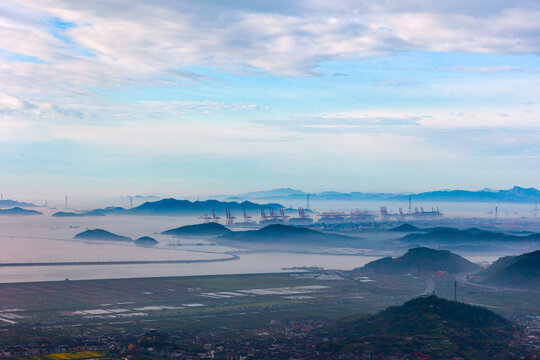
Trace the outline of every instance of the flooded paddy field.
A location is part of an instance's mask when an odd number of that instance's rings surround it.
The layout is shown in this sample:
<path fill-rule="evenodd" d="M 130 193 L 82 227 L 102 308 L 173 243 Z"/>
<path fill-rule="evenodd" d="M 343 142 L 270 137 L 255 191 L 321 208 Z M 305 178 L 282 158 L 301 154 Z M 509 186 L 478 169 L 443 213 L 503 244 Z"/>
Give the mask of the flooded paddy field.
<path fill-rule="evenodd" d="M 324 321 L 331 321 L 350 314 L 374 313 L 389 306 L 396 305 L 432 289 L 440 296 L 452 298 L 453 279 L 421 277 L 406 275 L 368 275 L 345 271 L 312 270 L 300 273 L 292 273 L 123 279 L 0 284 L 0 342 L 9 343 L 25 340 L 96 335 L 136 329 L 203 331 L 213 331 L 230 334 L 266 326 L 273 320 L 314 319 Z M 540 312 L 535 293 L 499 291 L 459 284 L 459 297 L 461 301 L 487 306 L 497 312 L 509 315 L 533 314 Z"/>
<path fill-rule="evenodd" d="M 327 273 L 317 273 L 315 277 L 299 277 L 297 273 L 267 274 L 106 280 L 70 281 L 9 284 L 0 284 L 0 341 L 6 343 L 14 341 L 31 327 L 32 338 L 89 335 L 136 328 L 220 330 L 227 328 L 233 331 L 266 324 L 274 318 L 293 318 L 313 317 L 329 319 L 338 318 L 347 314 L 373 312 L 392 304 L 397 304 L 423 291 L 425 284 L 423 279 L 405 279 L 384 285 L 385 281 L 368 283 L 359 281 L 345 274 L 335 277 L 319 277 Z"/>

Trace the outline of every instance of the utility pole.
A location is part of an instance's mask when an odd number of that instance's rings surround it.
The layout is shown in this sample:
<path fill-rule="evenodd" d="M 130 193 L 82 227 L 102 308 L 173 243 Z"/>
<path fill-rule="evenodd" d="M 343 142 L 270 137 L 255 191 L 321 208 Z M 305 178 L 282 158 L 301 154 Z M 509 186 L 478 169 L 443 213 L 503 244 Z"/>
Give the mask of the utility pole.
<path fill-rule="evenodd" d="M 453 301 L 456 302 L 457 302 L 457 280 L 455 280 L 454 283 L 454 297 Z"/>

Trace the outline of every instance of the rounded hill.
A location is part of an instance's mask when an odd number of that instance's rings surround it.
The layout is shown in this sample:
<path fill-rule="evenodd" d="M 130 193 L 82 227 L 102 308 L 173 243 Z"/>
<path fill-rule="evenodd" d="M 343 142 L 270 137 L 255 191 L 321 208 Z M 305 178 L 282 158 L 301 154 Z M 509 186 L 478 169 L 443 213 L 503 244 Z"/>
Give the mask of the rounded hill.
<path fill-rule="evenodd" d="M 445 271 L 454 274 L 479 270 L 479 266 L 458 255 L 446 250 L 437 250 L 424 247 L 410 249 L 403 256 L 395 258 L 388 257 L 373 261 L 365 265 L 361 270 L 364 270 L 383 273 L 397 273 L 420 272 L 428 272 Z"/>
<path fill-rule="evenodd" d="M 151 237 L 147 236 L 144 236 L 139 238 L 134 241 L 135 244 L 141 246 L 147 246 L 145 247 L 157 245 L 159 242 L 155 239 Z"/>
<path fill-rule="evenodd" d="M 337 339 L 332 343 L 322 344 L 324 348 L 332 347 L 348 352 L 360 352 L 390 355 L 409 355 L 425 354 L 434 359 L 451 359 L 457 356 L 467 359 L 508 359 L 515 355 L 517 350 L 509 346 L 518 330 L 515 325 L 501 316 L 487 309 L 458 302 L 454 302 L 433 295 L 412 299 L 401 306 L 391 307 L 373 316 L 350 316 L 339 321 L 328 329 L 328 336 Z"/>
<path fill-rule="evenodd" d="M 118 235 L 102 229 L 94 229 L 92 230 L 87 230 L 83 232 L 76 234 L 74 238 L 77 239 L 91 240 L 114 241 L 132 241 L 132 239 L 128 237 Z"/>
<path fill-rule="evenodd" d="M 232 231 L 224 226 L 220 224 L 214 222 L 205 223 L 199 224 L 182 226 L 177 228 L 164 231 L 162 234 L 166 235 L 181 236 L 204 237 L 215 237 L 230 233 Z"/>

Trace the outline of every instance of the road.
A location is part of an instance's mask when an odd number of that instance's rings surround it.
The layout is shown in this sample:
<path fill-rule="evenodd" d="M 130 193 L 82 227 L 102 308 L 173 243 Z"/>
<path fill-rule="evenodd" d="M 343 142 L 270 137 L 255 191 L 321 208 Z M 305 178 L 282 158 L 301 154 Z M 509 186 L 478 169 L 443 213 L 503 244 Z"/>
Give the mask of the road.
<path fill-rule="evenodd" d="M 492 286 L 475 282 L 470 281 L 467 277 L 468 277 L 468 274 L 459 274 L 455 276 L 455 278 L 460 284 L 484 288 L 484 289 L 488 289 L 494 291 L 503 291 L 524 292 L 530 291 L 532 290 L 517 289 L 513 288 L 503 287 Z"/>
<path fill-rule="evenodd" d="M 432 278 L 428 278 L 426 282 L 426 287 L 424 291 L 420 296 L 425 296 L 429 295 L 433 293 L 435 289 L 435 283 Z"/>

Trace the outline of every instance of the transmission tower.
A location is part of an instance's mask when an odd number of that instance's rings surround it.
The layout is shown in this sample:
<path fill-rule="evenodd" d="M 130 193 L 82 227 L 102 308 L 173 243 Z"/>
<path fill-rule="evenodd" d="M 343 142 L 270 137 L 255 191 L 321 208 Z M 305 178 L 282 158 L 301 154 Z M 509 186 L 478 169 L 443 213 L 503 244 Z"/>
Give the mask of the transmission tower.
<path fill-rule="evenodd" d="M 540 212 L 540 209 L 538 209 L 538 205 L 536 200 L 535 203 L 535 208 L 530 212 L 534 213 L 534 216 L 536 219 L 538 212 Z"/>

